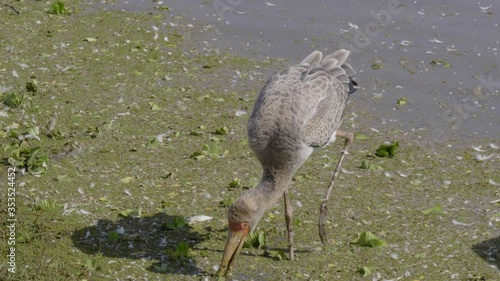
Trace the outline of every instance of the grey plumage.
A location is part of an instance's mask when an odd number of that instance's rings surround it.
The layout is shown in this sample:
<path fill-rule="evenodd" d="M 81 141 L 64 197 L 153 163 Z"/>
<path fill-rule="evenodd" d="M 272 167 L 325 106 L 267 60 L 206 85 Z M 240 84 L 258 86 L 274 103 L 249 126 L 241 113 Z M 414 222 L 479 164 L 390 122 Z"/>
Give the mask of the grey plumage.
<path fill-rule="evenodd" d="M 299 64 L 291 67 L 273 76 L 266 82 L 259 95 L 248 123 L 248 132 L 249 144 L 262 166 L 263 171 L 260 183 L 243 194 L 229 207 L 228 218 L 229 231 L 225 249 L 218 272 L 219 277 L 227 275 L 243 245 L 244 240 L 250 231 L 253 231 L 263 214 L 283 196 L 285 203 L 285 215 L 291 261 L 294 257 L 293 232 L 292 230 L 293 216 L 288 189 L 291 180 L 295 172 L 308 158 L 315 148 L 322 147 L 335 140 L 335 136 L 344 137 L 346 141 L 326 195 L 320 207 L 319 232 L 322 243 L 327 244 L 325 225 L 327 217 L 327 203 L 342 161 L 353 138 L 353 134 L 338 130 L 342 122 L 343 114 L 349 95 L 355 91 L 356 84 L 351 77 L 354 73 L 352 67 L 345 62 L 349 54 L 348 50 L 339 50 L 325 57 L 318 51 L 313 52 Z"/>
<path fill-rule="evenodd" d="M 248 126 L 249 145 L 263 165 L 274 166 L 290 165 L 299 166 L 308 158 L 301 154 L 307 152 L 307 147 L 321 147 L 329 143 L 332 137 L 341 124 L 344 109 L 350 93 L 354 92 L 355 82 L 349 77 L 355 73 L 351 66 L 345 62 L 349 54 L 348 50 L 339 50 L 322 59 L 322 53 L 318 51 L 313 52 L 299 64 L 291 67 L 286 70 L 271 77 L 263 87 L 255 104 Z"/>

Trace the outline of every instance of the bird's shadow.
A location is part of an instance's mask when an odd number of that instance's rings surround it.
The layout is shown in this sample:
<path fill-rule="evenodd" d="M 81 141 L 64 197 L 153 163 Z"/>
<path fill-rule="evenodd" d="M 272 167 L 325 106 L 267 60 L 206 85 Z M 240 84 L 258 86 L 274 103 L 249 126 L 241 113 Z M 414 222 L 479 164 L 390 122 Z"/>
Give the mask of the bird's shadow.
<path fill-rule="evenodd" d="M 500 271 L 500 235 L 498 237 L 483 241 L 473 245 L 472 249 L 476 254 L 487 262 L 494 266 Z"/>
<path fill-rule="evenodd" d="M 101 255 L 106 257 L 155 260 L 154 264 L 147 268 L 151 272 L 170 274 L 196 275 L 203 273 L 189 256 L 185 257 L 177 249 L 179 244 L 189 245 L 190 249 L 208 238 L 206 234 L 195 231 L 190 225 L 182 223 L 178 216 L 174 216 L 163 213 L 157 213 L 152 216 L 135 218 L 129 217 L 123 217 L 116 221 L 101 219 L 94 225 L 78 229 L 72 234 L 71 238 L 74 245 L 83 252 L 90 255 Z M 210 233 L 210 229 L 203 233 Z"/>

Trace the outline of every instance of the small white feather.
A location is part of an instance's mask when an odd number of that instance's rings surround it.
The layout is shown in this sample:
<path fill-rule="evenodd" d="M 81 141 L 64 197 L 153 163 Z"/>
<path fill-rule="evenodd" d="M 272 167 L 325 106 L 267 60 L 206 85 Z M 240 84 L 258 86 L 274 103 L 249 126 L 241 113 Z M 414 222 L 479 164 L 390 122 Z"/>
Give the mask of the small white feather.
<path fill-rule="evenodd" d="M 467 223 L 463 223 L 458 221 L 455 219 L 453 219 L 452 222 L 455 226 L 456 225 L 467 226 L 468 224 Z"/>
<path fill-rule="evenodd" d="M 246 111 L 238 110 L 237 110 L 235 114 L 235 116 L 239 117 L 247 114 L 247 113 Z"/>
<path fill-rule="evenodd" d="M 121 235 L 125 234 L 125 230 L 123 226 L 119 226 L 116 231 L 117 233 Z"/>
<path fill-rule="evenodd" d="M 198 215 L 196 216 L 190 217 L 187 219 L 188 223 L 197 223 L 211 220 L 212 218 L 212 217 L 204 215 Z"/>
<path fill-rule="evenodd" d="M 81 209 L 77 212 L 84 215 L 87 215 L 92 214 L 92 213 L 83 209 Z"/>
<path fill-rule="evenodd" d="M 489 179 L 489 184 L 496 186 L 500 186 L 500 183 L 497 183 L 491 179 Z"/>
<path fill-rule="evenodd" d="M 347 170 L 343 168 L 341 168 L 342 173 L 348 174 L 352 174 L 356 172 L 352 172 Z"/>
<path fill-rule="evenodd" d="M 436 43 L 440 44 L 438 43 L 444 43 L 444 41 L 441 41 L 437 39 L 433 38 L 434 39 L 430 39 L 429 42 Z"/>
<path fill-rule="evenodd" d="M 477 146 L 472 146 L 473 149 L 478 152 L 484 152 L 487 150 L 482 150 L 481 147 L 482 147 L 480 144 L 479 146 L 475 147 Z"/>
<path fill-rule="evenodd" d="M 495 154 L 485 155 L 476 154 L 476 160 L 479 161 L 483 161 L 487 160 L 493 156 Z"/>

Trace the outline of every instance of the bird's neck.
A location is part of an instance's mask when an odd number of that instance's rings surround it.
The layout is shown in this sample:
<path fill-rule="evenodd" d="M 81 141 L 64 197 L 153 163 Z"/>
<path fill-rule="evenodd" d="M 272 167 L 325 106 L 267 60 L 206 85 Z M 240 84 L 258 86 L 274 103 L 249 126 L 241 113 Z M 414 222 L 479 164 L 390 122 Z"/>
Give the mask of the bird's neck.
<path fill-rule="evenodd" d="M 284 169 L 264 169 L 262 178 L 258 186 L 249 190 L 244 196 L 251 199 L 252 203 L 255 207 L 256 217 L 256 222 L 252 223 L 254 227 L 262 215 L 275 204 L 283 195 L 284 191 L 286 191 L 294 174 L 294 170 Z"/>
<path fill-rule="evenodd" d="M 295 171 L 288 169 L 264 169 L 262 178 L 260 184 L 256 188 L 260 194 L 265 194 L 267 198 L 265 199 L 263 203 L 270 207 L 278 201 L 279 199 L 288 188 L 291 180 Z"/>
<path fill-rule="evenodd" d="M 294 170 L 264 169 L 262 178 L 258 186 L 250 189 L 235 201 L 231 208 L 238 208 L 245 205 L 244 210 L 250 215 L 251 219 L 250 223 L 251 225 L 251 231 L 253 231 L 259 221 L 266 211 L 270 209 L 279 199 L 287 189 L 295 171 Z M 229 217 L 229 220 L 239 221 L 242 219 L 238 217 Z M 229 211 L 230 215 L 239 212 L 233 212 Z"/>

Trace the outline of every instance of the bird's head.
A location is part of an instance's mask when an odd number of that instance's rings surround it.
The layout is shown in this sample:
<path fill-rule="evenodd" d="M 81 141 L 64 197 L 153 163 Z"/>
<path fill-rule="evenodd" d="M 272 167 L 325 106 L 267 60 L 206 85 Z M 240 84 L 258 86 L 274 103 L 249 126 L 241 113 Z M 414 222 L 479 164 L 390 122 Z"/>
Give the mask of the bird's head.
<path fill-rule="evenodd" d="M 229 227 L 227 240 L 222 260 L 217 273 L 220 276 L 226 276 L 232 267 L 248 235 L 255 227 L 262 216 L 262 212 L 254 197 L 245 194 L 239 198 L 230 206 L 228 214 L 228 223 Z"/>

